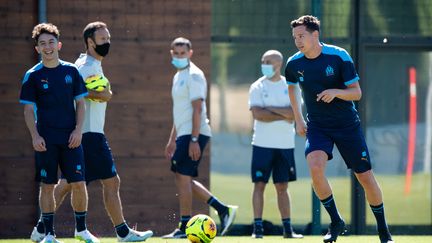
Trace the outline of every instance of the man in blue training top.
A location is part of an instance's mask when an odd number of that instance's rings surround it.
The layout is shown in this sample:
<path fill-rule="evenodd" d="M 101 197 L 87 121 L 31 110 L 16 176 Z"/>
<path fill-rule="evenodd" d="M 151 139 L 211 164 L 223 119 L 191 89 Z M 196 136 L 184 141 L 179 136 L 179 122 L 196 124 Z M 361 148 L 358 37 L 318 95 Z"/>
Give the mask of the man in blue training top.
<path fill-rule="evenodd" d="M 59 40 L 59 31 L 55 25 L 45 23 L 34 26 L 32 37 L 35 41 L 35 49 L 41 55 L 42 61 L 27 71 L 23 79 L 20 97 L 20 103 L 24 104 L 24 115 L 26 124 L 31 134 L 33 147 L 35 151 L 35 156 L 41 179 L 39 203 L 42 211 L 42 218 L 45 228 L 46 235 L 41 242 L 46 243 L 56 242 L 53 224 L 55 206 L 54 193 L 54 188 L 58 180 L 57 169 L 59 168 L 72 188 L 72 206 L 75 212 L 76 231 L 83 240 L 90 243 L 100 241 L 86 229 L 87 193 L 85 182 L 83 152 L 81 144 L 82 131 L 85 109 L 84 97 L 88 94 L 84 82 L 75 65 L 60 60 L 58 54 L 61 47 Z M 37 112 L 35 117 L 35 106 Z"/>
<path fill-rule="evenodd" d="M 393 242 L 385 219 L 382 193 L 372 171 L 368 150 L 363 133 L 361 129 L 359 116 L 353 102 L 360 100 L 362 92 L 359 83 L 359 78 L 356 72 L 352 59 L 344 49 L 319 42 L 320 21 L 314 16 L 303 16 L 291 22 L 292 31 L 295 44 L 299 51 L 288 59 L 285 71 L 285 75 L 289 86 L 289 94 L 296 121 L 296 130 L 299 135 L 306 136 L 306 143 L 305 154 L 310 170 L 314 190 L 329 214 L 331 219 L 328 233 L 324 237 L 324 242 L 334 242 L 340 234 L 345 233 L 345 224 L 338 211 L 332 193 L 332 189 L 325 175 L 325 168 L 327 160 L 331 160 L 333 147 L 335 143 L 348 168 L 353 169 L 356 176 L 365 191 L 367 199 L 376 218 L 378 231 L 381 242 L 389 243 Z M 301 86 L 307 111 L 307 125 L 302 114 L 299 93 L 298 83 Z"/>

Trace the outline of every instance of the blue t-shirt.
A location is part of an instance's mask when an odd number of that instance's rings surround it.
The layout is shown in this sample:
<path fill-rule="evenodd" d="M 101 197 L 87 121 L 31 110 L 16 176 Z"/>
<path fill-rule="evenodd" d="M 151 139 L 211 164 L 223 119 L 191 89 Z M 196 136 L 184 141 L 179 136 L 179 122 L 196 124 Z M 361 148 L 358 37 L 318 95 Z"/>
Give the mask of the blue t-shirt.
<path fill-rule="evenodd" d="M 330 104 L 323 101 L 316 102 L 318 94 L 327 89 L 346 89 L 348 85 L 358 82 L 359 78 L 354 66 L 352 59 L 346 51 L 340 47 L 324 44 L 323 45 L 321 54 L 317 57 L 313 59 L 308 59 L 300 51 L 289 58 L 286 65 L 285 74 L 288 85 L 300 84 L 302 90 L 307 111 L 307 120 L 309 124 L 325 128 L 341 128 L 350 126 L 360 121 L 357 111 L 353 102 L 335 98 Z"/>
<path fill-rule="evenodd" d="M 27 71 L 22 81 L 22 85 L 20 97 L 20 103 L 25 104 L 35 104 L 37 121 L 37 128 L 40 135 L 45 139 L 46 143 L 57 144 L 64 144 L 68 143 L 69 136 L 76 126 L 76 120 L 75 101 L 84 97 L 88 94 L 83 79 L 74 64 L 64 61 L 60 61 L 59 65 L 54 68 L 48 68 L 44 66 L 42 61 Z"/>

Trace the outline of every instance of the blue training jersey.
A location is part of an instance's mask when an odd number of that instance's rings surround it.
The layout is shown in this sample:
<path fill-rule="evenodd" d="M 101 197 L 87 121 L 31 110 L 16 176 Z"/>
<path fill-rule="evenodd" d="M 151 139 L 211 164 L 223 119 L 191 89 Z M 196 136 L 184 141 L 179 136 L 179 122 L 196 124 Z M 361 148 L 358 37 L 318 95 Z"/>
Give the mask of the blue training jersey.
<path fill-rule="evenodd" d="M 60 61 L 59 65 L 54 68 L 48 68 L 44 66 L 42 61 L 27 71 L 22 81 L 22 85 L 20 97 L 20 103 L 25 104 L 32 104 L 36 106 L 37 128 L 40 135 L 44 138 L 47 143 L 56 144 L 67 144 L 70 134 L 74 129 L 76 125 L 75 101 L 84 97 L 88 94 L 83 79 L 74 64 L 64 61 Z"/>
<path fill-rule="evenodd" d="M 317 102 L 317 95 L 327 89 L 346 89 L 348 85 L 358 82 L 359 77 L 355 69 L 353 61 L 349 54 L 343 49 L 339 47 L 325 44 L 322 43 L 322 51 L 319 56 L 313 59 L 308 59 L 300 51 L 289 58 L 286 65 L 285 74 L 288 85 L 300 84 L 302 91 L 307 111 L 307 120 L 309 124 L 325 128 L 341 128 L 350 126 L 360 121 L 358 113 L 353 102 L 335 98 L 332 102 L 328 103 L 321 101 Z"/>

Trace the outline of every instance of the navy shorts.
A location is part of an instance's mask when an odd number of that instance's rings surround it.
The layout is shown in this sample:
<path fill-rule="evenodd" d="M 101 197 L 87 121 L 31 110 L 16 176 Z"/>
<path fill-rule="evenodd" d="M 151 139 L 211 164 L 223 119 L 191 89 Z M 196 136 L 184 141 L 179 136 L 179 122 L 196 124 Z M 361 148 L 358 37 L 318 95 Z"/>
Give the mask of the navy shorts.
<path fill-rule="evenodd" d="M 83 134 L 82 140 L 82 144 L 84 152 L 85 167 L 86 175 L 86 182 L 89 183 L 92 181 L 97 180 L 109 179 L 117 175 L 116 167 L 115 166 L 114 161 L 111 150 L 104 134 L 100 133 L 87 132 Z"/>
<path fill-rule="evenodd" d="M 184 175 L 194 177 L 198 177 L 198 166 L 202 157 L 203 152 L 207 143 L 208 143 L 210 137 L 203 135 L 199 135 L 199 139 L 198 141 L 201 151 L 201 157 L 196 161 L 192 160 L 189 155 L 189 144 L 191 140 L 191 135 L 184 135 L 176 138 L 176 149 L 173 156 L 171 160 L 171 171 Z"/>
<path fill-rule="evenodd" d="M 253 148 L 252 159 L 251 174 L 252 178 L 252 182 L 262 182 L 267 183 L 269 180 L 271 174 L 274 182 L 272 183 L 280 183 L 292 181 L 296 181 L 296 171 L 294 155 L 294 149 L 280 149 L 259 147 L 254 145 Z"/>
<path fill-rule="evenodd" d="M 46 144 L 47 151 L 41 152 L 35 152 L 36 174 L 36 179 L 46 184 L 57 184 L 58 180 L 58 167 L 64 176 L 68 183 L 83 181 L 85 180 L 85 171 L 83 151 L 82 146 L 72 149 L 68 148 L 68 144 Z"/>
<path fill-rule="evenodd" d="M 308 124 L 308 128 L 306 136 L 305 154 L 306 156 L 311 152 L 319 150 L 324 151 L 328 156 L 328 160 L 330 160 L 334 157 L 332 153 L 334 144 L 336 145 L 347 167 L 357 173 L 362 173 L 371 169 L 371 164 L 369 154 L 364 135 L 359 122 L 354 125 L 346 128 L 339 129 L 331 128 L 321 128 Z"/>

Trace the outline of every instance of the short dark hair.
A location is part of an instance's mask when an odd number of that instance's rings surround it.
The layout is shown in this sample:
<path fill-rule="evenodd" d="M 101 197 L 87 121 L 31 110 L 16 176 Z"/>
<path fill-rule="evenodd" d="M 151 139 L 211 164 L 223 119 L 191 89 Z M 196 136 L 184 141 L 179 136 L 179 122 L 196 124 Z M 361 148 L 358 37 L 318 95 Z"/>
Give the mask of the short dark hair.
<path fill-rule="evenodd" d="M 104 22 L 98 21 L 87 24 L 83 31 L 83 37 L 86 47 L 87 50 L 88 48 L 88 46 L 87 39 L 90 38 L 94 41 L 95 41 L 94 37 L 94 33 L 99 29 L 103 28 L 107 28 L 107 26 Z"/>
<path fill-rule="evenodd" d="M 36 25 L 33 29 L 32 33 L 32 37 L 34 40 L 36 45 L 38 44 L 38 40 L 41 34 L 45 34 L 44 33 L 52 35 L 58 40 L 60 35 L 60 33 L 57 27 L 57 26 L 54 25 L 50 23 L 43 23 Z"/>
<path fill-rule="evenodd" d="M 192 45 L 190 41 L 190 40 L 187 39 L 183 37 L 179 37 L 175 39 L 174 40 L 171 44 L 171 47 L 172 49 L 177 46 L 186 46 L 188 49 L 189 51 L 192 47 Z"/>
<path fill-rule="evenodd" d="M 291 27 L 294 28 L 300 26 L 305 26 L 307 31 L 311 33 L 314 31 L 320 31 L 320 22 L 317 17 L 310 15 L 304 15 L 295 20 L 294 19 L 291 23 Z"/>

